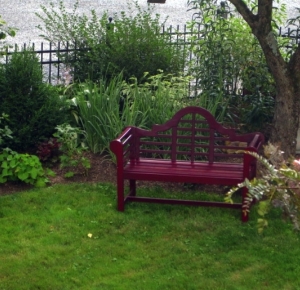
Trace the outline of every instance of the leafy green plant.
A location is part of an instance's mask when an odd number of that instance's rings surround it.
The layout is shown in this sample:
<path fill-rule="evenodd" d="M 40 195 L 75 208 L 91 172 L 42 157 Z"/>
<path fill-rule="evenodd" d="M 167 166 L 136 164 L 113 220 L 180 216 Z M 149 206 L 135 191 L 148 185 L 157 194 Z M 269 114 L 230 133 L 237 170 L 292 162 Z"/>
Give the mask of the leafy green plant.
<path fill-rule="evenodd" d="M 194 16 L 194 20 L 190 24 L 191 29 L 195 32 L 191 37 L 191 49 L 195 57 L 190 64 L 190 72 L 195 78 L 195 95 L 208 95 L 211 103 L 221 95 L 224 98 L 236 90 L 238 73 L 237 60 L 233 56 L 236 46 L 235 31 L 230 17 L 223 17 L 219 11 L 215 1 L 199 1 L 189 1 L 189 5 L 197 11 Z M 243 57 L 241 56 L 238 61 Z"/>
<path fill-rule="evenodd" d="M 8 64 L 0 64 L 0 103 L 1 111 L 9 116 L 8 125 L 14 133 L 14 138 L 6 141 L 3 145 L 19 152 L 23 152 L 33 148 L 39 142 L 51 137 L 55 130 L 55 126 L 66 121 L 68 117 L 68 113 L 64 108 L 64 103 L 60 98 L 56 88 L 43 82 L 43 74 L 39 60 L 35 53 L 30 50 L 25 49 L 21 51 L 15 51 L 9 59 Z"/>
<path fill-rule="evenodd" d="M 268 137 L 270 133 L 270 129 L 273 118 L 274 112 L 275 100 L 273 96 L 268 92 L 262 93 L 259 89 L 255 90 L 255 91 L 243 96 L 243 101 L 239 103 L 237 107 L 233 108 L 234 111 L 238 111 L 239 117 L 239 124 L 241 131 L 248 132 L 253 132 L 257 131 L 264 132 L 265 137 Z M 231 105 L 234 105 L 234 100 L 232 100 Z"/>
<path fill-rule="evenodd" d="M 122 96 L 122 76 L 120 75 L 119 77 L 113 78 L 110 81 L 102 79 L 99 83 L 88 82 L 82 83 L 78 86 L 73 88 L 74 92 L 74 103 L 78 109 L 78 119 L 85 133 L 84 136 L 88 146 L 94 153 L 98 152 L 102 153 L 109 148 L 109 143 L 124 127 L 126 123 L 129 125 L 133 125 L 132 121 L 139 116 L 142 117 L 141 112 L 136 111 L 134 105 L 130 108 L 128 105 L 127 99 Z M 126 119 L 129 123 L 123 121 Z"/>
<path fill-rule="evenodd" d="M 90 163 L 89 159 L 84 156 L 83 152 L 86 148 L 84 143 L 80 142 L 80 135 L 84 133 L 79 127 L 73 127 L 69 124 L 66 123 L 61 125 L 56 126 L 57 132 L 53 134 L 57 139 L 57 141 L 61 144 L 60 149 L 62 151 L 62 155 L 60 155 L 60 164 L 61 168 L 76 168 L 81 166 L 84 170 L 84 173 L 87 174 L 90 167 Z M 74 176 L 75 172 L 71 170 L 66 173 L 64 177 L 70 177 Z"/>
<path fill-rule="evenodd" d="M 25 154 L 20 154 L 7 148 L 0 153 L 0 183 L 5 183 L 8 181 L 21 181 L 25 183 L 33 185 L 37 187 L 44 187 L 49 180 L 46 175 L 53 175 L 53 172 L 50 170 L 45 171 L 42 166 L 40 161 L 37 156 L 33 155 Z"/>
<path fill-rule="evenodd" d="M 0 151 L 2 147 L 2 145 L 5 141 L 5 139 L 9 138 L 9 139 L 13 138 L 11 134 L 12 134 L 12 132 L 7 125 L 4 125 L 3 127 L 3 121 L 8 119 L 8 115 L 3 113 L 2 114 L 0 117 Z"/>
<path fill-rule="evenodd" d="M 49 138 L 49 140 L 42 142 L 39 143 L 37 149 L 37 155 L 41 161 L 48 161 L 55 162 L 58 160 L 59 150 L 59 149 L 61 145 L 57 140 L 56 138 Z"/>
<path fill-rule="evenodd" d="M 170 36 L 167 32 L 162 33 L 161 28 L 165 21 L 160 22 L 160 16 L 157 14 L 153 17 L 153 9 L 148 5 L 146 9 L 142 9 L 136 1 L 132 4 L 128 3 L 129 16 L 123 11 L 119 14 L 115 14 L 112 22 L 108 22 L 109 16 L 105 13 L 99 18 L 96 11 L 92 10 L 89 17 L 86 15 L 79 15 L 77 11 L 78 5 L 78 0 L 74 5 L 72 12 L 68 12 L 65 7 L 63 1 L 60 1 L 59 9 L 52 3 L 49 8 L 42 6 L 43 14 L 36 14 L 44 24 L 37 27 L 44 33 L 41 36 L 45 39 L 54 43 L 60 42 L 62 46 L 70 49 L 77 48 L 75 53 L 70 52 L 59 56 L 67 66 L 71 67 L 75 79 L 83 81 L 90 79 L 95 81 L 104 78 L 110 78 L 116 76 L 122 71 L 124 79 L 128 80 L 130 77 L 135 76 L 140 82 L 143 76 L 144 72 L 148 72 L 152 75 L 156 74 L 157 69 L 161 69 L 168 73 L 175 74 L 183 70 L 185 58 L 185 54 L 184 47 L 179 45 L 173 45 Z"/>
<path fill-rule="evenodd" d="M 8 36 L 14 37 L 16 33 L 16 29 L 9 26 L 7 26 L 7 24 L 5 20 L 0 16 L 0 57 L 3 53 L 4 54 L 3 48 L 7 47 L 5 42 L 4 39 Z"/>
<path fill-rule="evenodd" d="M 284 161 L 282 154 L 283 154 L 279 147 L 269 143 L 264 150 L 268 160 L 254 152 L 245 152 L 255 157 L 256 157 L 263 167 L 259 178 L 255 178 L 250 181 L 247 179 L 228 192 L 225 199 L 228 202 L 232 202 L 231 196 L 238 191 L 237 190 L 243 187 L 247 188 L 249 192 L 243 209 L 249 212 L 252 202 L 258 202 L 257 211 L 260 217 L 258 220 L 258 231 L 262 232 L 264 228 L 269 224 L 265 217 L 270 211 L 272 207 L 278 207 L 283 211 L 285 215 L 289 217 L 293 224 L 296 230 L 300 230 L 299 220 L 300 214 L 300 162 L 296 160 L 290 165 Z"/>

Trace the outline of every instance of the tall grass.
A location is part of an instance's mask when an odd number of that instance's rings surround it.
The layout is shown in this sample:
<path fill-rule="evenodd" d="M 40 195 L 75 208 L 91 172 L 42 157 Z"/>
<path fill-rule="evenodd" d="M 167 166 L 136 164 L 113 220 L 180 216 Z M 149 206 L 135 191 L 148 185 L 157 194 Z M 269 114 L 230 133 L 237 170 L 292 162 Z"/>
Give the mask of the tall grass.
<path fill-rule="evenodd" d="M 131 101 L 123 95 L 121 75 L 120 77 L 113 78 L 109 83 L 102 79 L 99 83 L 87 82 L 80 85 L 76 92 L 76 101 L 79 111 L 80 120 L 84 130 L 87 143 L 92 152 L 103 152 L 109 148 L 109 142 L 112 140 L 123 130 L 125 126 L 140 124 L 143 126 L 145 116 L 139 110 L 135 108 L 135 103 Z"/>
<path fill-rule="evenodd" d="M 109 81 L 101 80 L 99 83 L 87 82 L 81 84 L 75 88 L 75 102 L 78 108 L 79 114 L 79 118 L 85 132 L 86 142 L 91 150 L 95 153 L 98 152 L 109 151 L 109 142 L 118 136 L 126 126 L 136 126 L 147 129 L 151 128 L 153 124 L 157 124 L 164 123 L 174 115 L 178 110 L 184 106 L 183 100 L 187 98 L 187 87 L 185 79 L 172 78 L 170 75 L 166 80 L 162 73 L 158 75 L 150 78 L 143 84 L 138 84 L 135 78 L 128 84 L 122 80 L 122 74 Z"/>
<path fill-rule="evenodd" d="M 160 71 L 156 76 L 149 76 L 145 72 L 143 83 L 138 83 L 137 79 L 133 78 L 128 82 L 124 81 L 121 74 L 108 81 L 103 79 L 96 83 L 88 81 L 74 87 L 75 100 L 78 110 L 80 121 L 85 132 L 86 142 L 92 152 L 96 153 L 105 151 L 109 152 L 109 142 L 118 136 L 126 126 L 135 126 L 146 129 L 150 129 L 155 124 L 162 124 L 171 119 L 176 112 L 185 106 L 192 105 L 200 106 L 207 109 L 215 116 L 218 121 L 222 122 L 226 111 L 226 106 L 222 95 L 211 99 L 205 93 L 195 98 L 189 97 L 189 77 L 166 75 Z"/>
<path fill-rule="evenodd" d="M 262 235 L 257 234 L 255 210 L 251 212 L 249 223 L 241 224 L 239 211 L 219 208 L 204 208 L 150 204 L 127 204 L 125 213 L 118 212 L 115 207 L 115 187 L 109 184 L 84 184 L 55 185 L 51 187 L 0 197 L 0 289 L 54 289 L 58 290 L 77 289 L 143 289 L 147 290 L 166 289 L 209 289 L 213 290 L 256 289 L 300 289 L 300 276 L 299 258 L 300 254 L 299 235 L 293 232 L 290 225 L 284 221 L 275 209 L 271 216 L 269 226 Z M 143 194 L 179 197 L 186 194 L 193 198 L 204 198 L 208 194 L 197 192 L 166 192 L 158 187 L 141 189 Z M 216 194 L 215 199 L 223 199 Z"/>

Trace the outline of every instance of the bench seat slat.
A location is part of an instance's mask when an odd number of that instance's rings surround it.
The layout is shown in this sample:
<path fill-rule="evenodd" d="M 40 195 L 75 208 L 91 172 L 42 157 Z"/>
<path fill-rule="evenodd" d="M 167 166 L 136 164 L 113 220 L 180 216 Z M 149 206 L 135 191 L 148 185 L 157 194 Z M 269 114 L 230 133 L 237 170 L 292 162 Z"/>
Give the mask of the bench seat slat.
<path fill-rule="evenodd" d="M 174 162 L 167 160 L 161 160 L 141 159 L 138 161 L 132 162 L 126 165 L 124 169 L 124 179 L 148 180 L 152 180 L 174 182 L 187 182 L 212 184 L 216 183 L 226 185 L 235 185 L 238 183 L 243 181 L 243 168 L 242 164 L 232 163 L 216 163 L 210 164 L 202 162 L 178 161 Z"/>

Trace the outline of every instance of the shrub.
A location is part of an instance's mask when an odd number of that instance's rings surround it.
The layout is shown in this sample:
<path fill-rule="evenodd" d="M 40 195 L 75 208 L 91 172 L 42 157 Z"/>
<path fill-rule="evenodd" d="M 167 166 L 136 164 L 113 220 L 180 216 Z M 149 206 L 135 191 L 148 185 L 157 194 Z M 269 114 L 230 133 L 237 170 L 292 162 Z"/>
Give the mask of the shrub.
<path fill-rule="evenodd" d="M 62 0 L 59 6 L 59 12 L 52 2 L 49 10 L 44 6 L 42 6 L 43 14 L 36 14 L 44 22 L 44 26 L 37 26 L 43 32 L 42 36 L 47 40 L 55 43 L 60 42 L 65 47 L 78 49 L 75 53 L 62 54 L 60 57 L 66 65 L 72 67 L 75 78 L 85 82 L 86 79 L 97 80 L 104 78 L 110 78 L 118 75 L 122 70 L 124 79 L 128 80 L 130 77 L 135 76 L 141 82 L 145 71 L 152 75 L 156 74 L 158 69 L 162 69 L 167 73 L 176 73 L 183 70 L 185 56 L 183 46 L 171 45 L 172 41 L 168 33 L 161 33 L 161 28 L 160 17 L 157 13 L 153 18 L 150 6 L 145 10 L 141 9 L 135 1 L 134 7 L 137 12 L 133 13 L 133 7 L 128 3 L 130 12 L 129 16 L 124 12 L 114 15 L 114 23 L 107 23 L 108 16 L 105 12 L 100 19 L 97 15 L 95 11 L 91 11 L 91 18 L 84 15 L 81 16 L 77 14 L 78 0 L 75 4 L 72 12 L 67 12 Z"/>
<path fill-rule="evenodd" d="M 5 145 L 19 152 L 23 152 L 31 148 L 40 141 L 51 137 L 55 130 L 55 126 L 60 123 L 64 122 L 67 116 L 66 111 L 62 109 L 62 103 L 55 87 L 43 83 L 43 74 L 37 57 L 32 51 L 26 50 L 20 51 L 15 51 L 7 64 L 0 64 L 0 103 L 1 111 L 10 116 L 8 124 L 14 134 L 13 139 L 7 141 Z"/>

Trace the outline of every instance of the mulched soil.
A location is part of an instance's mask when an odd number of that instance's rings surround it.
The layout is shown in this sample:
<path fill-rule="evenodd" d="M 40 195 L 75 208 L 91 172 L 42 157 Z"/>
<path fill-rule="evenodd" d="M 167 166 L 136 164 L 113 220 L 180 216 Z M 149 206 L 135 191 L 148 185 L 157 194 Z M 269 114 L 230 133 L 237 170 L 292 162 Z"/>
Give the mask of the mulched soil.
<path fill-rule="evenodd" d="M 112 162 L 105 156 L 98 154 L 87 153 L 86 156 L 90 161 L 91 165 L 87 175 L 85 173 L 81 168 L 76 169 L 74 177 L 68 178 L 64 177 L 64 174 L 70 170 L 65 168 L 61 169 L 58 163 L 48 167 L 55 172 L 55 176 L 50 178 L 50 185 L 59 183 L 86 182 L 107 182 L 116 183 L 116 165 Z M 32 188 L 32 186 L 21 182 L 9 182 L 4 184 L 0 184 L 0 195 L 10 194 L 13 193 L 18 192 Z"/>
<path fill-rule="evenodd" d="M 76 173 L 73 177 L 69 178 L 64 177 L 64 174 L 69 170 L 60 168 L 59 164 L 54 164 L 56 165 L 49 167 L 56 173 L 55 177 L 50 177 L 50 185 L 61 183 L 69 183 L 76 182 L 83 183 L 106 182 L 116 184 L 116 165 L 110 160 L 108 156 L 97 154 L 90 153 L 86 153 L 86 157 L 90 160 L 91 164 L 91 168 L 89 170 L 87 175 L 85 174 L 83 169 L 79 168 L 75 171 Z M 183 184 L 175 183 L 169 183 L 147 182 L 142 181 L 136 183 L 140 186 L 159 186 L 164 188 L 168 190 L 199 190 L 209 192 L 224 193 L 228 190 L 226 187 L 218 186 L 192 185 L 184 186 Z M 12 194 L 18 192 L 20 192 L 29 189 L 33 187 L 24 183 L 18 182 L 9 182 L 4 184 L 0 184 L 0 195 Z"/>

